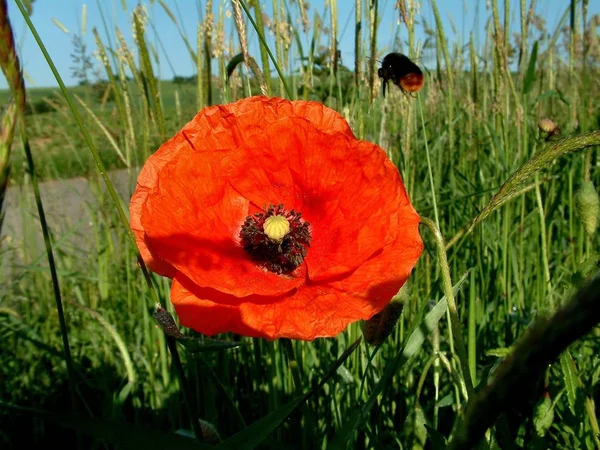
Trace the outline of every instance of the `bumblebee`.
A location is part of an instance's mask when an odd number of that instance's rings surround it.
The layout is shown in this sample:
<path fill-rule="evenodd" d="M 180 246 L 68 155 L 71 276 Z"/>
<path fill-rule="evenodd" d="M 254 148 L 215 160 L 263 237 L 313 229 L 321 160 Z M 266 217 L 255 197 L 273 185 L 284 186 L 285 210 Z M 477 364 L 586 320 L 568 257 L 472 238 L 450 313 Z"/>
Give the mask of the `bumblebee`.
<path fill-rule="evenodd" d="M 400 53 L 390 53 L 385 56 L 382 62 L 382 66 L 378 70 L 378 77 L 383 80 L 383 96 L 385 97 L 387 83 L 391 81 L 405 93 L 414 93 L 419 91 L 424 85 L 424 78 L 421 69 L 411 60 L 406 56 Z"/>

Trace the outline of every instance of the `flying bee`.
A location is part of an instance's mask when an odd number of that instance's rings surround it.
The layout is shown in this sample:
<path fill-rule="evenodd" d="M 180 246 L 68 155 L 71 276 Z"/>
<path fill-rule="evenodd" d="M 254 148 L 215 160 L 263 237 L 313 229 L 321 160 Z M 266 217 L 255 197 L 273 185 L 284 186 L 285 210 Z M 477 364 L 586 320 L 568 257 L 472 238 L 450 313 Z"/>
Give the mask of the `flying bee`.
<path fill-rule="evenodd" d="M 421 69 L 412 61 L 406 56 L 400 53 L 389 53 L 383 59 L 381 68 L 378 69 L 378 77 L 383 80 L 383 95 L 385 98 L 386 86 L 389 80 L 396 85 L 405 93 L 414 93 L 419 91 L 424 85 L 424 78 Z"/>

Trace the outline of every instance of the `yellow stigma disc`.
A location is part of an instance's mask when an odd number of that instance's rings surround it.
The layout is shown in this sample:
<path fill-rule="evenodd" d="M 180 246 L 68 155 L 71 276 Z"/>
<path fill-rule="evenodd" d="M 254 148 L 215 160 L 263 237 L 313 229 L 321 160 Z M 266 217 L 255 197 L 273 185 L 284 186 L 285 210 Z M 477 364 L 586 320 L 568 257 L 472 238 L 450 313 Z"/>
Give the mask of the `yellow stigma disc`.
<path fill-rule="evenodd" d="M 268 238 L 274 241 L 278 242 L 282 240 L 290 231 L 290 225 L 288 221 L 284 216 L 275 215 L 267 218 L 264 223 L 263 228 L 264 232 Z"/>

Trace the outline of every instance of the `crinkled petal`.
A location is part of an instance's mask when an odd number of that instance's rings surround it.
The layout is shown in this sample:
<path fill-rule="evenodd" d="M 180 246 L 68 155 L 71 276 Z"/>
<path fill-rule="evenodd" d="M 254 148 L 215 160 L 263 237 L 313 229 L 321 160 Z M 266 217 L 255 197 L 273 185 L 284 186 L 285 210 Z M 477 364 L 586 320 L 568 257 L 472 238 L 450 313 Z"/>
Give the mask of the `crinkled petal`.
<path fill-rule="evenodd" d="M 169 264 L 159 259 L 152 255 L 147 246 L 145 240 L 146 236 L 141 221 L 142 208 L 147 198 L 148 194 L 156 185 L 158 178 L 158 174 L 164 165 L 184 151 L 188 150 L 189 145 L 183 136 L 179 133 L 161 146 L 160 149 L 151 156 L 143 167 L 138 177 L 136 188 L 132 196 L 130 203 L 130 226 L 135 237 L 138 248 L 143 259 L 151 270 L 164 276 L 170 277 L 174 276 L 176 270 Z"/>
<path fill-rule="evenodd" d="M 305 119 L 309 121 L 319 129 L 328 134 L 342 133 L 352 138 L 355 138 L 347 122 L 342 115 L 332 109 L 324 107 L 324 105 L 320 103 L 312 101 L 297 101 L 293 103 L 295 115 Z"/>
<path fill-rule="evenodd" d="M 403 228 L 395 241 L 385 247 L 348 277 L 332 283 L 321 283 L 305 285 L 290 293 L 266 302 L 263 298 L 253 296 L 233 302 L 213 291 L 196 287 L 191 281 L 180 275 L 174 278 L 171 293 L 171 300 L 183 325 L 210 336 L 220 333 L 231 332 L 253 337 L 261 337 L 269 339 L 284 338 L 311 340 L 320 337 L 333 337 L 343 331 L 349 324 L 359 320 L 367 320 L 384 308 L 407 280 L 422 250 L 423 245 L 418 232 L 419 217 L 415 214 L 398 222 Z"/>
<path fill-rule="evenodd" d="M 219 296 L 215 299 L 212 290 L 199 288 L 178 273 L 174 278 L 171 290 L 171 300 L 176 309 L 181 324 L 209 336 L 220 333 L 231 332 L 246 336 L 273 339 L 284 337 L 311 341 L 317 337 L 331 337 L 341 333 L 350 322 L 372 315 L 369 309 L 361 311 L 354 302 L 344 302 L 344 296 L 336 290 L 326 286 L 317 290 L 300 288 L 284 298 L 267 302 L 256 303 L 252 297 L 237 304 Z"/>
<path fill-rule="evenodd" d="M 199 112 L 193 120 L 184 126 L 180 133 L 185 135 L 196 151 L 232 149 L 252 142 L 255 137 L 263 135 L 265 127 L 278 121 L 285 117 L 300 118 L 308 121 L 327 134 L 334 134 L 341 133 L 353 138 L 353 134 L 344 118 L 338 113 L 316 102 L 302 101 L 293 102 L 284 99 L 257 96 L 240 100 L 234 103 L 206 108 Z"/>
<path fill-rule="evenodd" d="M 248 201 L 233 190 L 228 183 L 223 166 L 223 155 L 228 152 L 191 152 L 184 158 L 179 158 L 164 165 L 159 176 L 159 181 L 156 187 L 147 197 L 142 210 L 141 222 L 146 234 L 146 243 L 153 254 L 164 260 L 191 279 L 197 286 L 213 288 L 225 293 L 240 297 L 251 295 L 277 295 L 287 292 L 304 283 L 306 275 L 302 268 L 287 276 L 279 276 L 266 270 L 253 261 L 240 244 L 240 229 L 248 213 Z"/>
<path fill-rule="evenodd" d="M 380 148 L 367 142 L 355 140 L 342 133 L 331 135 L 325 134 L 303 119 L 286 117 L 266 128 L 264 133 L 253 140 L 252 147 L 246 146 L 228 156 L 229 180 L 237 192 L 259 208 L 282 203 L 286 208 L 298 210 L 311 225 L 312 241 L 306 259 L 310 281 L 331 280 L 350 273 L 395 238 L 396 230 L 392 226 L 405 211 L 414 213 L 400 179 L 398 171 Z"/>
<path fill-rule="evenodd" d="M 141 221 L 142 206 L 145 202 L 149 192 L 156 187 L 159 173 L 166 163 L 176 158 L 186 158 L 185 152 L 235 149 L 240 145 L 252 141 L 254 137 L 262 135 L 265 124 L 277 122 L 283 116 L 297 116 L 302 117 L 329 133 L 342 133 L 353 136 L 348 124 L 340 114 L 315 102 L 302 101 L 292 102 L 283 99 L 255 96 L 230 104 L 210 107 L 202 110 L 172 138 L 167 141 L 149 158 L 139 175 L 136 188 L 130 203 L 130 224 L 142 257 L 151 270 L 165 276 L 172 277 L 176 269 L 150 252 L 146 243 L 146 237 Z"/>
<path fill-rule="evenodd" d="M 263 135 L 265 127 L 279 121 L 283 118 L 289 117 L 293 119 L 298 118 L 308 121 L 327 134 L 334 134 L 341 133 L 353 138 L 355 138 L 346 120 L 337 112 L 329 108 L 324 107 L 321 103 L 310 101 L 291 101 L 279 98 L 270 98 L 258 96 L 242 100 L 226 106 L 228 110 L 232 111 L 236 118 L 236 126 L 243 131 L 243 143 L 251 142 L 251 137 Z"/>
<path fill-rule="evenodd" d="M 353 295 L 375 306 L 378 311 L 382 309 L 400 289 L 409 277 L 423 249 L 423 244 L 419 232 L 420 218 L 410 205 L 398 216 L 394 227 L 397 231 L 395 239 L 362 265 L 348 277 L 329 283 L 332 288 Z"/>

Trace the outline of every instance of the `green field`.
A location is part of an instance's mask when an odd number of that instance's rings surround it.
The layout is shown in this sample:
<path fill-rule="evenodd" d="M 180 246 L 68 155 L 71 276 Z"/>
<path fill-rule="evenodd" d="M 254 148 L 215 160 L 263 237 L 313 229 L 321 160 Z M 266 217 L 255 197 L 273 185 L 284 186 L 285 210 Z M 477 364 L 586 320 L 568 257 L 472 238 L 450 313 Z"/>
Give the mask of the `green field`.
<path fill-rule="evenodd" d="M 267 42 L 284 77 L 261 80 L 269 55 L 257 51 L 247 71 L 239 63 L 230 82 L 224 74 L 231 58 L 205 51 L 215 43 L 203 33 L 198 49 L 195 30 L 186 38 L 195 52 L 200 84 L 156 80 L 145 40 L 136 39 L 136 49 L 103 49 L 124 55 L 133 50 L 140 56 L 105 61 L 102 85 L 68 87 L 78 119 L 60 89 L 29 89 L 25 128 L 36 169 L 32 176 L 18 132 L 11 149 L 9 188 L 23 195 L 10 213 L 23 218 L 22 240 L 0 240 L 0 333 L 0 448 L 29 448 L 59 442 L 66 448 L 442 449 L 475 447 L 464 435 L 481 442 L 477 448 L 599 449 L 600 305 L 598 297 L 600 148 L 600 19 L 587 15 L 587 2 L 565 2 L 564 18 L 557 29 L 536 28 L 526 0 L 514 12 L 520 19 L 506 24 L 497 0 L 491 0 L 485 45 L 448 42 L 438 13 L 431 30 L 435 64 L 426 72 L 423 90 L 408 96 L 391 84 L 384 99 L 376 72 L 382 55 L 369 31 L 374 11 L 364 2 L 356 49 L 359 74 L 326 58 L 336 53 L 335 27 L 313 32 L 302 30 L 303 2 L 275 1 L 290 14 L 291 47 L 277 45 L 284 37 L 267 33 Z M 152 317 L 158 300 L 171 312 L 169 279 L 153 274 L 145 280 L 124 220 L 103 188 L 95 191 L 99 207 L 88 205 L 89 223 L 82 247 L 71 245 L 69 227 L 48 230 L 55 261 L 49 264 L 31 188 L 34 183 L 83 176 L 98 182 L 99 168 L 89 144 L 107 170 L 131 168 L 132 179 L 150 155 L 203 107 L 233 101 L 259 93 L 262 82 L 269 95 L 313 100 L 340 111 L 357 137 L 380 145 L 399 169 L 415 210 L 424 218 L 420 230 L 425 248 L 400 296 L 402 315 L 380 348 L 361 341 L 363 323 L 355 323 L 337 337 L 310 341 L 268 340 L 223 334 L 217 344 L 190 330 L 182 329 L 188 339 L 169 339 Z M 299 72 L 288 69 L 291 48 L 300 44 L 304 32 L 316 45 L 294 51 L 310 56 Z M 412 57 L 417 49 L 414 1 L 407 1 L 408 51 Z M 541 119 L 551 119 L 559 128 L 550 132 L 540 129 Z M 223 26 L 223 10 L 215 19 L 213 34 Z M 53 286 L 50 267 L 55 268 L 61 296 Z M 262 13 L 251 7 L 250 14 L 262 25 Z M 571 300 L 592 279 L 592 289 Z M 64 310 L 66 329 L 61 328 L 59 303 Z M 420 7 L 438 12 L 435 0 Z M 0 101 L 6 105 L 12 94 L 2 91 Z M 201 423 L 204 438 L 192 439 Z M 64 338 L 69 340 L 70 357 L 65 357 Z M 320 55 L 315 49 L 321 43 L 329 48 Z M 311 12 L 328 22 L 331 15 Z M 126 194 L 116 202 L 128 206 Z M 236 34 L 234 48 L 241 52 Z"/>
<path fill-rule="evenodd" d="M 27 90 L 31 114 L 27 116 L 32 150 L 37 163 L 39 180 L 60 179 L 89 175 L 94 172 L 96 166 L 86 147 L 85 141 L 58 88 L 35 88 Z M 112 169 L 141 166 L 144 160 L 136 151 L 131 156 L 131 160 L 127 159 L 121 148 L 117 151 L 114 144 L 121 140 L 123 131 L 119 125 L 119 117 L 114 114 L 115 104 L 112 100 L 103 101 L 105 90 L 99 91 L 87 86 L 80 86 L 70 89 L 73 95 L 81 99 L 87 107 L 79 106 L 84 122 L 84 126 L 88 127 L 96 144 L 100 150 L 102 160 L 108 170 Z M 196 111 L 194 86 L 176 85 L 170 81 L 162 81 L 160 84 L 165 106 L 168 131 L 173 134 L 179 129 L 184 120 L 193 117 Z M 25 155 L 17 143 L 11 157 L 13 171 L 10 182 L 21 184 L 26 170 Z M 149 148 L 156 149 L 160 144 L 160 138 L 157 133 L 150 133 Z M 5 105 L 10 98 L 10 91 L 0 91 L 0 102 Z M 180 101 L 180 110 L 175 109 L 176 91 Z M 130 82 L 133 95 L 137 95 L 137 87 Z"/>

